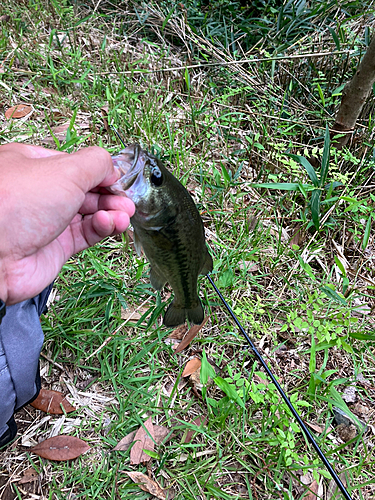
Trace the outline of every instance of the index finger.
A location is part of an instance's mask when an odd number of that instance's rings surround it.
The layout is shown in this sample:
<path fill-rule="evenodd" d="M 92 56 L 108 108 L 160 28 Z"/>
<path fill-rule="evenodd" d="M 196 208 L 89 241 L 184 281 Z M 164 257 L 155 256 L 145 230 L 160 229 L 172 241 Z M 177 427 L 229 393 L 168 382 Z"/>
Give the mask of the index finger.
<path fill-rule="evenodd" d="M 26 157 L 31 159 L 34 158 L 43 158 L 58 155 L 66 155 L 67 153 L 50 149 L 47 149 L 43 147 L 13 142 L 15 143 L 10 143 L 0 146 L 0 152 L 10 152 L 24 155 Z"/>

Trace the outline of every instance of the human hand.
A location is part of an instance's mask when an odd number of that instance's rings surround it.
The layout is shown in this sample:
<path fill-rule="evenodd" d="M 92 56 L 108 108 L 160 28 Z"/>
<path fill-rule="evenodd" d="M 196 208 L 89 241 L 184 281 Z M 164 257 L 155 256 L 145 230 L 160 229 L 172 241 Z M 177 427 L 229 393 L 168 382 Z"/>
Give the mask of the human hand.
<path fill-rule="evenodd" d="M 135 209 L 133 202 L 126 198 L 113 195 L 101 189 L 112 184 L 118 180 L 119 174 L 113 167 L 111 157 L 104 149 L 97 147 L 90 147 L 71 154 L 63 153 L 34 146 L 12 143 L 0 147 L 0 298 L 8 304 L 13 304 L 37 295 L 57 276 L 65 262 L 74 254 L 95 244 L 107 236 L 121 233 L 126 229 Z"/>

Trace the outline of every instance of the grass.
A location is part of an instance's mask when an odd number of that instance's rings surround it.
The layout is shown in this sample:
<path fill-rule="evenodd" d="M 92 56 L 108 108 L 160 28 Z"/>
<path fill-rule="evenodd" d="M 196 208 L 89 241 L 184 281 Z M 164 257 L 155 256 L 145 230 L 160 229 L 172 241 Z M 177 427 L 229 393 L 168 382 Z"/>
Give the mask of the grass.
<path fill-rule="evenodd" d="M 373 29 L 372 6 L 317 3 L 297 15 L 296 4 L 285 4 L 283 15 L 272 1 L 257 11 L 243 9 L 236 3 L 213 1 L 210 9 L 202 2 L 186 1 L 184 7 L 163 3 L 134 4 L 102 2 L 95 9 L 84 4 L 36 0 L 25 3 L 4 1 L 0 43 L 3 63 L 0 81 L 2 109 L 23 102 L 34 105 L 31 117 L 6 121 L 2 112 L 0 140 L 27 142 L 70 151 L 96 143 L 114 152 L 122 148 L 113 132 L 105 126 L 103 116 L 120 131 L 127 143 L 137 142 L 159 154 L 191 192 L 201 212 L 214 265 L 214 278 L 306 422 L 319 427 L 315 437 L 355 499 L 374 498 L 374 437 L 371 430 L 345 443 L 332 425 L 334 406 L 345 408 L 344 392 L 349 386 L 356 389 L 356 402 L 347 404 L 354 415 L 370 425 L 374 398 L 374 238 L 373 234 L 374 180 L 372 101 L 367 104 L 349 150 L 331 152 L 327 181 L 342 183 L 336 198 L 321 206 L 320 231 L 312 227 L 310 195 L 302 186 L 310 181 L 305 169 L 287 154 L 292 153 L 311 159 L 322 154 L 326 124 L 332 124 L 340 97 L 338 89 L 350 78 L 366 46 L 366 25 Z M 178 499 L 303 499 L 314 479 L 324 488 L 324 498 L 341 498 L 327 474 L 275 390 L 254 361 L 241 336 L 228 319 L 204 277 L 199 285 L 210 319 L 190 348 L 177 356 L 164 338 L 171 332 L 160 325 L 160 316 L 170 295 L 167 289 L 158 296 L 149 283 L 147 261 L 137 257 L 127 236 L 111 238 L 69 260 L 55 284 L 56 297 L 42 323 L 46 338 L 41 361 L 43 386 L 75 395 L 76 413 L 46 421 L 31 435 L 34 442 L 48 437 L 54 425 L 62 432 L 86 439 L 92 450 L 70 463 L 55 463 L 34 457 L 20 441 L 3 453 L 2 475 L 9 484 L 31 465 L 40 475 L 39 498 L 149 498 L 123 472 L 138 469 L 167 487 L 172 486 Z M 130 465 L 129 452 L 110 451 L 123 436 L 138 428 L 149 415 L 155 422 L 175 429 L 175 437 L 157 450 L 158 455 L 148 467 Z M 189 384 L 177 390 L 183 367 L 192 355 L 206 356 L 215 364 L 226 383 L 207 381 L 194 392 Z M 193 420 L 203 414 L 209 419 L 188 445 L 182 437 Z M 253 187 L 262 183 L 297 183 L 301 188 L 287 191 Z M 125 321 L 121 311 L 142 306 L 146 320 Z M 22 417 L 26 428 L 41 422 L 44 415 L 30 408 Z M 314 52 L 330 55 L 294 59 L 290 56 Z M 18 485 L 18 498 L 26 498 L 22 485 Z M 66 123 L 64 132 L 53 131 Z M 238 63 L 253 58 L 259 62 Z"/>

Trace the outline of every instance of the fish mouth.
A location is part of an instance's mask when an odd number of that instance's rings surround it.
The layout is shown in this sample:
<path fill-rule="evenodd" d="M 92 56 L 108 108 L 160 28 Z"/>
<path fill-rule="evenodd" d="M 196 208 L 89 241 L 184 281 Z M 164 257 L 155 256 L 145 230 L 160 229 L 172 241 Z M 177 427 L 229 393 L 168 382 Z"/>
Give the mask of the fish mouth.
<path fill-rule="evenodd" d="M 120 171 L 121 176 L 119 180 L 114 184 L 109 189 L 117 194 L 123 194 L 123 192 L 129 190 L 135 182 L 138 176 L 144 170 L 144 165 L 142 161 L 139 161 L 142 150 L 138 144 L 133 144 L 120 151 L 118 155 L 112 156 L 112 161 L 115 168 Z"/>

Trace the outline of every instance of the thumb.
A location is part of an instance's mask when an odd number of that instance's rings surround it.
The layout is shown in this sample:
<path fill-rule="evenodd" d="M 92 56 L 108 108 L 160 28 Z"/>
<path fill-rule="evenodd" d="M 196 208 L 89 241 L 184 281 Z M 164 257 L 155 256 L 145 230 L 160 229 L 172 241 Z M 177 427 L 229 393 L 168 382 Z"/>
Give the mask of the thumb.
<path fill-rule="evenodd" d="M 106 187 L 116 182 L 121 174 L 114 168 L 110 154 L 104 149 L 98 146 L 94 146 L 81 149 L 77 152 L 67 155 L 55 156 L 53 159 L 56 168 L 60 164 L 65 176 L 68 176 L 76 186 L 86 193 L 98 186 Z"/>

